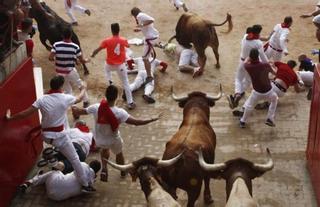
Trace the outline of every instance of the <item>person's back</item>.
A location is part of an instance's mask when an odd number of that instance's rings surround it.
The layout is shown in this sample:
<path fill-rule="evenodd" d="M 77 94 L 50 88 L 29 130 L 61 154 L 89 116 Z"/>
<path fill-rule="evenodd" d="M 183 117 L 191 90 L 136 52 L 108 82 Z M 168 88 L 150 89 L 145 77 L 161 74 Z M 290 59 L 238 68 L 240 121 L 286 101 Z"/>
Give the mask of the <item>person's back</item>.
<path fill-rule="evenodd" d="M 279 50 L 283 50 L 285 49 L 285 45 L 283 43 L 283 38 L 287 37 L 290 31 L 289 28 L 282 27 L 281 24 L 276 24 L 273 30 L 274 32 L 270 38 L 270 45 L 275 49 Z"/>
<path fill-rule="evenodd" d="M 275 62 L 275 65 L 278 69 L 276 73 L 276 79 L 281 79 L 286 85 L 288 87 L 292 86 L 298 83 L 298 77 L 294 70 L 287 64 L 280 62 Z"/>
<path fill-rule="evenodd" d="M 61 41 L 54 43 L 52 50 L 55 54 L 55 65 L 57 69 L 66 70 L 70 70 L 74 68 L 75 68 L 75 64 L 77 59 L 81 54 L 81 50 L 79 46 L 72 42 Z"/>
<path fill-rule="evenodd" d="M 254 87 L 254 90 L 260 93 L 265 93 L 272 89 L 271 84 L 268 75 L 271 69 L 268 63 L 264 63 L 258 62 L 256 63 L 246 63 L 244 67 L 249 74 L 251 78 L 253 89 Z"/>
<path fill-rule="evenodd" d="M 128 43 L 126 39 L 117 35 L 115 35 L 106 39 L 101 43 L 101 47 L 106 49 L 106 60 L 107 64 L 114 65 L 118 65 L 124 63 L 126 57 L 125 52 L 125 48 L 128 47 Z"/>

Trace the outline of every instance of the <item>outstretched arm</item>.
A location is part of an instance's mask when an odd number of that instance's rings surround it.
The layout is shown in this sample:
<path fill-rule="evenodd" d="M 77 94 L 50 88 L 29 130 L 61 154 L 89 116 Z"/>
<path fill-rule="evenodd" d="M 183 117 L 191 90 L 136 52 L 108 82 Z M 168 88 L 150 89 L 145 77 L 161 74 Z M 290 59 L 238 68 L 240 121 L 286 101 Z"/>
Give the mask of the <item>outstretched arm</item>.
<path fill-rule="evenodd" d="M 100 52 L 103 48 L 102 47 L 98 47 L 98 48 L 94 50 L 91 56 L 91 57 L 95 57 L 96 54 Z"/>
<path fill-rule="evenodd" d="M 306 18 L 319 15 L 320 13 L 320 9 L 318 10 L 317 10 L 313 12 L 308 14 L 304 14 L 299 17 L 303 18 Z"/>
<path fill-rule="evenodd" d="M 155 118 L 148 119 L 144 120 L 140 119 L 133 118 L 135 117 L 129 116 L 129 117 L 126 121 L 125 123 L 132 125 L 145 125 L 152 122 L 157 121 L 159 118 L 160 120 L 161 114 L 160 114 Z"/>
<path fill-rule="evenodd" d="M 22 119 L 27 117 L 38 110 L 36 107 L 32 106 L 31 106 L 25 110 L 18 113 L 12 116 L 11 117 L 11 113 L 10 109 L 7 110 L 6 117 L 7 120 L 13 120 Z"/>

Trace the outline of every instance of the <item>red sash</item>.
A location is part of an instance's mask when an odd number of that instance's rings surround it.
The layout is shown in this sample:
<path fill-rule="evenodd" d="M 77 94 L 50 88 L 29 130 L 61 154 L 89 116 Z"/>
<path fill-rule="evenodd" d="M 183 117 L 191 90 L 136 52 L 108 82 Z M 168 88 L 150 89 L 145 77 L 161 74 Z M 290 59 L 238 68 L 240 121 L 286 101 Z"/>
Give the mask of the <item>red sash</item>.
<path fill-rule="evenodd" d="M 62 93 L 62 91 L 60 90 L 55 90 L 51 89 L 46 93 L 49 94 L 58 93 Z"/>
<path fill-rule="evenodd" d="M 260 35 L 259 34 L 249 33 L 248 34 L 246 38 L 248 40 L 255 40 L 260 38 Z"/>
<path fill-rule="evenodd" d="M 97 123 L 102 124 L 110 124 L 111 126 L 112 131 L 114 132 L 118 129 L 119 125 L 119 123 L 117 119 L 109 106 L 107 101 L 104 98 L 100 103 L 100 105 L 98 109 L 98 118 Z"/>
<path fill-rule="evenodd" d="M 290 26 L 288 24 L 284 23 L 282 23 L 281 26 L 283 28 L 288 28 L 288 30 Z"/>

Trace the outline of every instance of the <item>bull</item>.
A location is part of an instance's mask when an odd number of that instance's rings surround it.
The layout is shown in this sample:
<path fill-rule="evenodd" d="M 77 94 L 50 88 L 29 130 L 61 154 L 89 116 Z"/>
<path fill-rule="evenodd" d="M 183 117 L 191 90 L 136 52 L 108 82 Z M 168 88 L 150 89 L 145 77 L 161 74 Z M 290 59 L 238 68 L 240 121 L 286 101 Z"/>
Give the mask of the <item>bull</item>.
<path fill-rule="evenodd" d="M 259 164 L 251 162 L 242 158 L 233 159 L 228 161 L 224 163 L 210 164 L 207 163 L 207 158 L 204 156 L 202 151 L 199 152 L 199 164 L 205 171 L 212 172 L 216 177 L 226 179 L 226 186 L 227 202 L 226 207 L 237 207 L 241 206 L 246 207 L 258 207 L 258 203 L 252 198 L 252 179 L 253 179 L 262 175 L 267 171 L 271 170 L 274 166 L 273 161 L 271 157 L 269 149 L 267 149 L 268 162 L 264 164 Z"/>
<path fill-rule="evenodd" d="M 30 18 L 34 18 L 36 20 L 38 27 L 39 32 L 39 36 L 41 43 L 45 46 L 47 50 L 51 50 L 52 47 L 47 44 L 47 40 L 49 40 L 50 44 L 52 45 L 56 42 L 63 40 L 62 33 L 64 28 L 70 26 L 72 26 L 64 20 L 53 11 L 50 7 L 45 4 L 45 2 L 40 2 L 42 9 L 40 9 L 36 7 L 32 7 L 29 12 L 29 14 Z M 72 31 L 72 36 L 71 41 L 80 46 L 80 42 L 78 37 L 74 31 Z M 85 63 L 82 63 L 85 75 L 88 75 L 89 73 L 88 69 Z M 50 14 L 50 16 L 47 15 L 46 12 Z"/>
<path fill-rule="evenodd" d="M 108 163 L 108 164 L 117 169 L 121 171 L 129 172 L 131 175 L 133 180 L 139 179 L 142 191 L 143 191 L 149 207 L 161 207 L 165 206 L 172 207 L 179 207 L 180 205 L 170 194 L 162 188 L 166 188 L 166 184 L 162 180 L 159 174 L 158 169 L 164 167 L 172 165 L 180 159 L 182 153 L 169 160 L 161 160 L 153 158 L 147 157 L 138 160 L 126 165 L 119 165 L 114 163 L 109 160 L 105 159 Z"/>
<path fill-rule="evenodd" d="M 175 38 L 179 44 L 186 48 L 192 48 L 191 42 L 192 43 L 198 55 L 198 61 L 200 66 L 199 75 L 203 72 L 206 62 L 207 58 L 205 54 L 205 49 L 209 46 L 211 47 L 214 53 L 217 62 L 216 64 L 216 68 L 220 68 L 219 55 L 218 49 L 219 43 L 218 37 L 216 31 L 214 27 L 217 26 L 221 26 L 228 22 L 228 31 L 225 33 L 229 33 L 233 28 L 232 17 L 230 14 L 227 14 L 227 18 L 224 22 L 220 24 L 216 24 L 202 18 L 196 14 L 192 13 L 184 13 L 179 19 L 175 29 L 176 33 L 173 37 L 170 38 L 169 43 Z"/>
<path fill-rule="evenodd" d="M 163 181 L 168 184 L 170 193 L 176 198 L 176 189 L 179 188 L 187 192 L 188 198 L 188 207 L 194 206 L 195 201 L 199 198 L 203 180 L 205 185 L 204 194 L 204 200 L 206 204 L 213 203 L 209 186 L 210 180 L 210 175 L 205 171 L 200 168 L 195 151 L 199 149 L 200 146 L 205 146 L 203 149 L 205 156 L 209 163 L 214 163 L 215 150 L 216 144 L 216 136 L 214 131 L 209 122 L 210 112 L 210 107 L 214 106 L 216 101 L 222 97 L 222 88 L 220 84 L 220 90 L 219 94 L 215 96 L 211 96 L 201 92 L 193 92 L 185 96 L 178 97 L 172 92 L 172 98 L 179 102 L 179 106 L 183 108 L 183 120 L 178 130 L 166 144 L 166 147 L 162 159 L 166 160 L 172 158 L 178 152 L 184 151 L 182 158 L 172 166 L 161 169 L 161 173 Z"/>

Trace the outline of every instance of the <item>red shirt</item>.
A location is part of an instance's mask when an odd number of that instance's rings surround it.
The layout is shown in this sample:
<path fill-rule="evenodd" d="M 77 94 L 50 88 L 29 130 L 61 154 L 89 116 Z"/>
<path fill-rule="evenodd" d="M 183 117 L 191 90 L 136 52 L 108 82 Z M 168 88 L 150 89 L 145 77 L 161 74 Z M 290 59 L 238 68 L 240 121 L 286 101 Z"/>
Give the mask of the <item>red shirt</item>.
<path fill-rule="evenodd" d="M 295 72 L 292 68 L 289 67 L 289 65 L 281 62 L 275 62 L 275 65 L 278 69 L 276 74 L 276 78 L 281 79 L 287 86 L 287 87 L 295 85 L 297 82 L 298 84 L 298 78 Z"/>
<path fill-rule="evenodd" d="M 106 60 L 107 64 L 113 65 L 117 65 L 121 64 L 125 62 L 126 56 L 125 48 L 128 47 L 129 47 L 129 45 L 126 39 L 122 37 L 118 36 L 113 36 L 111 37 L 106 39 L 101 42 L 100 47 L 106 49 Z"/>
<path fill-rule="evenodd" d="M 268 63 L 263 63 L 259 62 L 257 63 L 245 63 L 244 67 L 245 67 L 251 78 L 253 89 L 254 87 L 254 90 L 260 93 L 265 93 L 272 89 L 272 88 L 268 75 L 270 71 L 273 71 Z"/>

